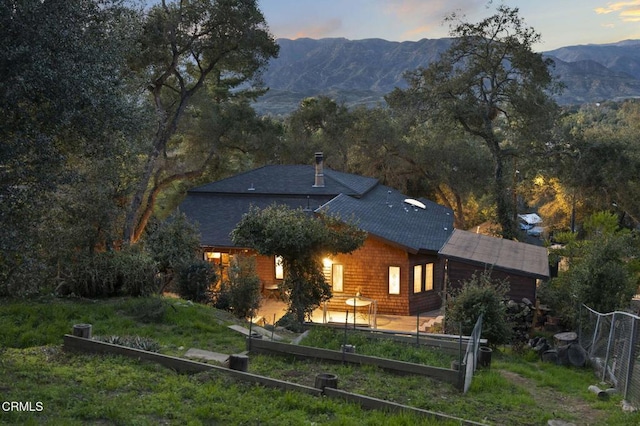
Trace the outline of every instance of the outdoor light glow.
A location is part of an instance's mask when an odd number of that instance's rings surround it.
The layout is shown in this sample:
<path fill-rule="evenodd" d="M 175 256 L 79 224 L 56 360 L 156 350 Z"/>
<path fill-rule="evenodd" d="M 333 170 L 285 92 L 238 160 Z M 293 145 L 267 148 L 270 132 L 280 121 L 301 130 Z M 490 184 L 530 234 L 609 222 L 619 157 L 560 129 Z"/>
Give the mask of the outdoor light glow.
<path fill-rule="evenodd" d="M 329 258 L 324 258 L 323 261 L 323 266 L 326 267 L 330 267 L 332 264 L 332 260 Z"/>

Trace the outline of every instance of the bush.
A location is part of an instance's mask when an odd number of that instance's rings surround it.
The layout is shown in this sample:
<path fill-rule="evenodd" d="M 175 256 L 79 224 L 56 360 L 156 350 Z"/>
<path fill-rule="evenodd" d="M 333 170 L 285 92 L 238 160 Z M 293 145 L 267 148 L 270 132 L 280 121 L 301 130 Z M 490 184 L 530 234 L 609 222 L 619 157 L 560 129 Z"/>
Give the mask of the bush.
<path fill-rule="evenodd" d="M 127 347 L 152 352 L 159 352 L 160 348 L 160 344 L 154 340 L 146 337 L 136 336 L 123 336 L 112 335 L 108 336 L 95 336 L 93 340 Z"/>
<path fill-rule="evenodd" d="M 158 291 L 157 273 L 156 264 L 150 256 L 134 247 L 128 247 L 118 251 L 99 252 L 78 256 L 60 275 L 64 277 L 56 292 L 63 294 L 71 294 L 81 297 L 107 297 L 119 295 L 140 296 L 150 295 Z"/>
<path fill-rule="evenodd" d="M 288 312 L 280 318 L 276 323 L 277 326 L 282 327 L 293 332 L 298 333 L 305 331 L 304 325 L 300 323 L 295 315 L 291 312 Z"/>
<path fill-rule="evenodd" d="M 446 322 L 451 331 L 455 331 L 467 335 L 471 333 L 479 316 L 483 314 L 482 336 L 488 340 L 491 345 L 503 344 L 509 342 L 513 331 L 507 320 L 505 298 L 510 286 L 506 281 L 492 280 L 490 271 L 486 271 L 481 274 L 475 274 L 467 281 L 463 282 L 462 288 L 451 290 L 448 295 L 446 310 Z"/>
<path fill-rule="evenodd" d="M 237 256 L 232 259 L 231 265 L 228 270 L 228 280 L 222 283 L 219 292 L 216 297 L 215 306 L 220 309 L 224 309 L 232 311 L 239 318 L 243 318 L 252 317 L 260 306 L 261 296 L 260 292 L 261 288 L 261 284 L 255 270 L 255 257 L 241 256 Z"/>
<path fill-rule="evenodd" d="M 216 279 L 216 275 L 213 266 L 208 262 L 204 260 L 199 260 L 179 270 L 178 277 L 178 281 L 177 285 L 179 294 L 182 298 L 202 303 L 207 302 L 211 300 L 210 289 L 211 285 Z"/>
<path fill-rule="evenodd" d="M 577 326 L 579 307 L 584 304 L 597 311 L 606 313 L 618 310 L 628 309 L 632 299 L 638 288 L 639 278 L 640 239 L 637 232 L 620 231 L 613 233 L 610 226 L 595 226 L 599 222 L 606 222 L 607 215 L 603 215 L 604 219 L 598 215 L 588 227 L 599 231 L 591 231 L 592 238 L 567 244 L 565 252 L 570 253 L 568 270 L 560 273 L 559 276 L 542 285 L 539 292 L 539 300 L 551 309 L 554 316 L 559 317 L 563 325 L 570 328 Z"/>
<path fill-rule="evenodd" d="M 197 227 L 189 222 L 184 214 L 177 213 L 173 215 L 163 222 L 149 226 L 149 230 L 144 242 L 146 250 L 158 264 L 158 268 L 163 278 L 162 289 L 167 290 L 175 285 L 174 278 L 181 270 L 191 265 L 200 258 L 200 235 Z"/>

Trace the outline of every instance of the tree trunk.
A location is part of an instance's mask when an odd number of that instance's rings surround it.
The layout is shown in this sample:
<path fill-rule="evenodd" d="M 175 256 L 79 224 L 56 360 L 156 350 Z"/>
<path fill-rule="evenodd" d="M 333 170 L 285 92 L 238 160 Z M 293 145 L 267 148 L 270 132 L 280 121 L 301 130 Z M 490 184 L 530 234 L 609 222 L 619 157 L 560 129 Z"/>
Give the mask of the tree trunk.
<path fill-rule="evenodd" d="M 515 236 L 515 223 L 513 219 L 513 211 L 512 200 L 505 181 L 503 169 L 503 160 L 501 152 L 495 159 L 495 172 L 494 176 L 495 182 L 495 194 L 496 200 L 498 221 L 502 228 L 502 237 L 506 239 L 513 239 Z"/>
<path fill-rule="evenodd" d="M 139 221 L 141 217 L 144 197 L 149 187 L 152 177 L 158 166 L 157 162 L 160 154 L 164 152 L 168 142 L 172 135 L 176 132 L 179 122 L 190 99 L 192 92 L 183 90 L 180 96 L 177 107 L 170 114 L 164 106 L 161 97 L 161 92 L 162 86 L 158 83 L 151 88 L 155 100 L 156 108 L 156 113 L 159 117 L 158 122 L 158 128 L 154 137 L 153 148 L 148 157 L 141 179 L 132 199 L 125 220 L 123 239 L 124 243 L 135 243 L 137 239 L 142 233 L 138 226 Z M 196 84 L 192 90 L 193 92 L 200 85 Z"/>
<path fill-rule="evenodd" d="M 501 234 L 504 239 L 513 239 L 515 236 L 515 222 L 513 216 L 513 212 L 515 208 L 512 204 L 513 201 L 508 190 L 508 186 L 504 174 L 504 152 L 500 147 L 499 141 L 493 131 L 493 126 L 489 120 L 485 125 L 485 130 L 483 136 L 492 155 L 494 160 L 494 188 L 497 213 L 497 219 L 502 228 Z"/>

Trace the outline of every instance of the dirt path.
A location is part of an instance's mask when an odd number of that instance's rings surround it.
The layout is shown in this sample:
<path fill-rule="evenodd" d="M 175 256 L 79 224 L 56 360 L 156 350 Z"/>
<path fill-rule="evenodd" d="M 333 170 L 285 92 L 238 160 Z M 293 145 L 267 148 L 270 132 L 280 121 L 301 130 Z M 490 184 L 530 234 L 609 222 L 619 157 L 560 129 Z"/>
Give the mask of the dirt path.
<path fill-rule="evenodd" d="M 563 420 L 569 422 L 566 424 L 572 424 L 584 426 L 602 424 L 604 413 L 600 410 L 590 407 L 589 403 L 580 398 L 568 396 L 548 387 L 542 387 L 535 384 L 535 382 L 516 373 L 504 370 L 500 370 L 501 374 L 513 383 L 527 390 L 536 403 L 543 411 L 552 413 L 565 412 L 571 413 L 577 420 L 569 420 L 558 417 L 558 420 Z"/>

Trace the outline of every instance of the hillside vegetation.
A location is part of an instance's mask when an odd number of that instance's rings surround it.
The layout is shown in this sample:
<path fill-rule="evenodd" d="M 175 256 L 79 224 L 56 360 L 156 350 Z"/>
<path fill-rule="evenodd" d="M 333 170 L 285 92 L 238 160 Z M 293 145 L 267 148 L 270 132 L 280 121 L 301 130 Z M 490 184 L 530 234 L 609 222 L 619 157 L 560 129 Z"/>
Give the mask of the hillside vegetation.
<path fill-rule="evenodd" d="M 227 328 L 236 320 L 221 311 L 177 299 L 142 298 L 134 299 L 84 300 L 44 298 L 30 301 L 0 300 L 0 325 L 5 332 L 1 336 L 0 386 L 5 401 L 29 401 L 41 411 L 4 411 L 0 413 L 0 423 L 7 424 L 252 424 L 271 425 L 325 424 L 344 425 L 357 424 L 382 425 L 444 424 L 408 415 L 366 411 L 357 406 L 330 399 L 279 391 L 239 382 L 221 373 L 180 374 L 154 364 L 117 356 L 66 353 L 62 349 L 62 336 L 78 323 L 92 323 L 94 335 L 136 335 L 157 341 L 160 352 L 180 356 L 192 347 L 230 354 L 245 351 L 245 342 L 241 335 Z M 330 371 L 338 375 L 340 388 L 488 424 L 544 424 L 555 417 L 583 425 L 631 425 L 640 422 L 640 414 L 621 412 L 619 396 L 601 402 L 586 388 L 597 381 L 592 372 L 546 364 L 529 355 L 512 355 L 503 348 L 495 354 L 490 370 L 479 370 L 468 394 L 463 395 L 450 386 L 420 377 L 401 377 L 374 368 L 329 364 L 264 355 L 250 355 L 249 372 L 300 383 L 310 382 L 317 373 Z M 332 344 L 333 340 L 323 333 L 308 341 L 314 345 Z"/>

